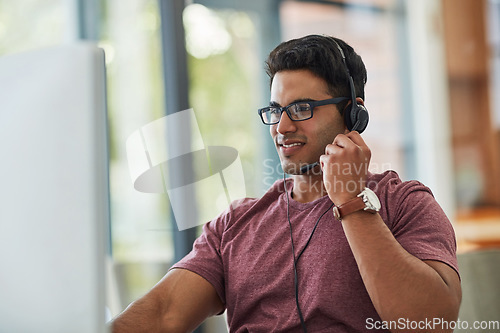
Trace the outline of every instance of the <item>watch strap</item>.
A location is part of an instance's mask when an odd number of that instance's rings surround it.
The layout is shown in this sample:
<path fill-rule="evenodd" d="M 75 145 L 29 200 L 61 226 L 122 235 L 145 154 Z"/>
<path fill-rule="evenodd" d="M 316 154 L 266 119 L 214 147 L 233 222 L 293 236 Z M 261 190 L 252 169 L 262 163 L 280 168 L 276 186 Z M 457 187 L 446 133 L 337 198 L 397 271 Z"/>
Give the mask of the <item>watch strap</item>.
<path fill-rule="evenodd" d="M 333 213 L 336 219 L 341 220 L 346 216 L 354 212 L 365 209 L 366 205 L 364 201 L 363 202 L 363 198 L 358 196 L 358 197 L 352 199 L 339 206 L 335 206 L 333 209 Z"/>

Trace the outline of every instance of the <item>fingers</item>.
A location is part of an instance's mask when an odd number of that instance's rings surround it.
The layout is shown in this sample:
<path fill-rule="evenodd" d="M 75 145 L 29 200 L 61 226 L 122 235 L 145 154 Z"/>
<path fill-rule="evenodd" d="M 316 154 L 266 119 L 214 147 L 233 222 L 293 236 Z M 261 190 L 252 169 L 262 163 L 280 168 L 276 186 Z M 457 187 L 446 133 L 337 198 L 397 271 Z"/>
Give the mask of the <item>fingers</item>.
<path fill-rule="evenodd" d="M 335 163 L 352 164 L 367 163 L 371 158 L 371 152 L 369 148 L 361 137 L 359 133 L 355 131 L 344 134 L 337 135 L 332 144 L 328 144 L 325 149 L 325 154 L 320 157 L 320 165 L 323 170 L 324 165 Z"/>
<path fill-rule="evenodd" d="M 350 200 L 360 193 L 365 186 L 371 155 L 370 149 L 357 131 L 351 132 L 337 135 L 331 144 L 327 145 L 325 149 L 325 154 L 321 155 L 320 160 L 321 169 L 323 172 L 323 182 L 330 198 L 335 204 L 341 204 Z"/>
<path fill-rule="evenodd" d="M 361 136 L 357 131 L 352 131 L 346 134 L 338 134 L 335 138 L 332 144 L 327 145 L 325 148 L 325 154 L 334 154 L 337 149 L 340 148 L 349 149 L 353 151 L 357 149 L 361 149 L 365 153 L 370 153 L 370 150 Z"/>
<path fill-rule="evenodd" d="M 323 173 L 323 181 L 326 189 L 332 201 L 337 204 L 346 202 L 359 194 L 365 185 L 371 153 L 369 148 L 361 137 L 358 132 L 355 131 L 344 134 L 337 135 L 332 143 L 326 146 L 324 154 L 320 156 L 320 163 Z"/>
<path fill-rule="evenodd" d="M 359 133 L 360 132 L 354 131 L 352 131 L 345 135 L 349 138 L 349 139 L 357 145 L 361 147 L 363 147 L 367 146 L 365 142 Z"/>

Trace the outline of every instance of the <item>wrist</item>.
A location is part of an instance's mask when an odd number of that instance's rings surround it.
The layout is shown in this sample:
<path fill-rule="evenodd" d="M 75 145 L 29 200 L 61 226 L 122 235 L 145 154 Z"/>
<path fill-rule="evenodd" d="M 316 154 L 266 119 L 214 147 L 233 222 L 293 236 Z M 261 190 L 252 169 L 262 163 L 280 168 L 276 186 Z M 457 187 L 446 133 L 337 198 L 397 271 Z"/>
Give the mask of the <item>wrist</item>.
<path fill-rule="evenodd" d="M 349 201 L 354 199 L 366 188 L 366 184 L 365 177 L 355 178 L 342 179 L 341 177 L 335 176 L 331 182 L 325 184 L 328 193 L 330 198 L 335 204 L 337 207 Z"/>
<path fill-rule="evenodd" d="M 333 213 L 336 219 L 340 221 L 346 216 L 359 211 L 364 211 L 370 213 L 377 213 L 381 207 L 380 202 L 377 196 L 373 191 L 368 188 L 364 188 L 357 196 L 341 204 L 337 204 L 333 209 Z"/>
<path fill-rule="evenodd" d="M 357 198 L 357 196 L 361 191 L 360 189 L 359 191 L 352 193 L 344 193 L 340 195 L 336 195 L 335 197 L 330 197 L 330 198 L 335 205 L 336 206 L 341 206 L 346 203 L 356 198 Z"/>

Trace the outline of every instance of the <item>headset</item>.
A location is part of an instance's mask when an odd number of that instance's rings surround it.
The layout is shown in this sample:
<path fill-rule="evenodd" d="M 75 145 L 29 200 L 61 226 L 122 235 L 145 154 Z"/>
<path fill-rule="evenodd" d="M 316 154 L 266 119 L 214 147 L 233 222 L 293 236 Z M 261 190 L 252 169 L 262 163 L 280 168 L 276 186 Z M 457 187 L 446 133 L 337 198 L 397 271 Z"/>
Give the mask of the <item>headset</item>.
<path fill-rule="evenodd" d="M 336 46 L 339 51 L 341 55 L 343 64 L 345 68 L 348 78 L 350 88 L 351 96 L 351 103 L 347 105 L 343 112 L 344 116 L 344 120 L 347 128 L 351 131 L 357 131 L 361 133 L 366 129 L 369 119 L 368 111 L 365 107 L 357 102 L 355 88 L 353 80 L 346 62 L 345 56 L 343 50 L 333 37 L 331 39 Z"/>

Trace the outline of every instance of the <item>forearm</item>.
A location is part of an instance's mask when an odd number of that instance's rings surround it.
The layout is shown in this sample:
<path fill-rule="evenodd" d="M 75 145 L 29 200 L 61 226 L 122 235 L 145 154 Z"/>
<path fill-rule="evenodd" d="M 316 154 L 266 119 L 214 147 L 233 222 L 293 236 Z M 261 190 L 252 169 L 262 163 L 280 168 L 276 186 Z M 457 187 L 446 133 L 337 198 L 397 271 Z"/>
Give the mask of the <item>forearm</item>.
<path fill-rule="evenodd" d="M 173 269 L 146 295 L 132 304 L 112 322 L 112 333 L 119 333 L 162 332 L 175 333 L 191 332 L 208 317 L 221 312 L 224 306 L 211 284 L 199 275 L 184 269 Z"/>
<path fill-rule="evenodd" d="M 118 333 L 163 332 L 162 327 L 162 318 L 160 302 L 156 301 L 155 297 L 146 296 L 129 305 L 125 311 L 124 311 L 111 322 L 111 332 Z"/>
<path fill-rule="evenodd" d="M 418 321 L 427 319 L 440 318 L 449 321 L 456 320 L 458 314 L 459 298 L 438 272 L 427 264 L 407 252 L 396 240 L 379 215 L 360 211 L 347 216 L 341 222 L 346 236 L 356 261 L 365 286 L 378 313 L 383 321 L 396 321 L 400 318 Z"/>

